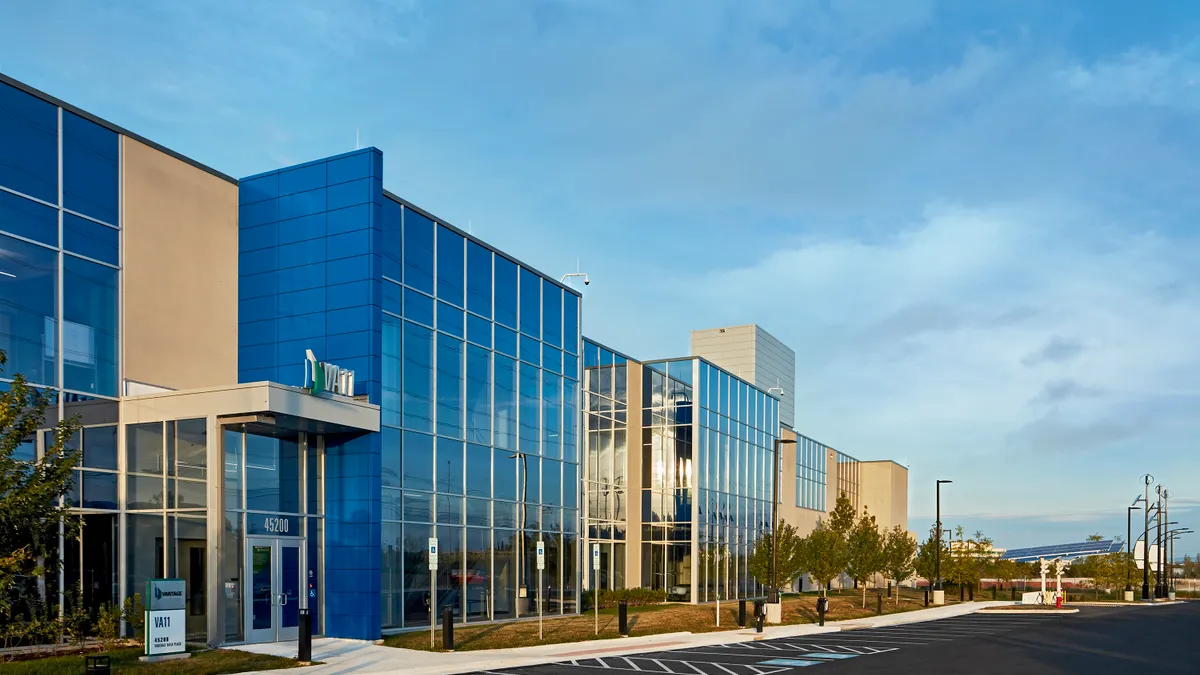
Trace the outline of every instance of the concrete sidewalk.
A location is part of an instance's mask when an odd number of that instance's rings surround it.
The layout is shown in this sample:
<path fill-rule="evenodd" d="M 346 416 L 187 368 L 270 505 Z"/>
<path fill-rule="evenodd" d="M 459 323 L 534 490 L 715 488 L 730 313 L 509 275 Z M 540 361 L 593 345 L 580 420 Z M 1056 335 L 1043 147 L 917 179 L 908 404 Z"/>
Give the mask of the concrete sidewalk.
<path fill-rule="evenodd" d="M 450 675 L 552 663 L 582 657 L 627 655 L 636 653 L 827 633 L 873 627 L 901 625 L 965 615 L 986 607 L 1013 605 L 1005 600 L 951 605 L 869 618 L 831 622 L 822 627 L 812 624 L 767 627 L 761 634 L 749 629 L 699 633 L 684 632 L 505 649 L 442 653 L 386 647 L 371 642 L 335 639 L 316 639 L 313 643 L 313 657 L 323 665 L 288 670 L 294 673 L 329 675 L 355 674 L 390 675 Z M 234 647 L 243 651 L 295 658 L 297 647 L 295 641 Z"/>

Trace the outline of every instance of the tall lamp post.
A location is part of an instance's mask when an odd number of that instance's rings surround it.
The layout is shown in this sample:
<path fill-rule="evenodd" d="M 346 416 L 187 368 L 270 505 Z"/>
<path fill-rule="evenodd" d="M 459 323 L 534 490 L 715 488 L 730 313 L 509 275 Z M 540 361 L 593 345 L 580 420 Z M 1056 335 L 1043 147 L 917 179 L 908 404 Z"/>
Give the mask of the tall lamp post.
<path fill-rule="evenodd" d="M 1175 586 L 1174 563 L 1174 543 L 1176 539 L 1185 534 L 1192 534 L 1196 531 L 1190 528 L 1176 528 L 1168 532 L 1168 543 L 1170 547 L 1169 560 L 1168 566 L 1170 570 L 1168 577 L 1168 594 L 1173 591 Z"/>
<path fill-rule="evenodd" d="M 1131 527 L 1131 516 L 1132 510 L 1142 508 L 1137 505 L 1143 500 L 1139 495 L 1132 505 L 1127 508 L 1127 535 L 1126 542 L 1127 556 L 1125 562 L 1127 573 L 1127 582 L 1125 590 L 1127 595 L 1126 600 L 1131 602 L 1133 589 L 1131 583 L 1131 568 L 1130 564 L 1133 554 L 1132 550 Z"/>
<path fill-rule="evenodd" d="M 1148 536 L 1149 530 L 1149 517 L 1150 511 L 1149 490 L 1154 478 L 1151 474 L 1146 474 L 1142 477 L 1145 488 L 1144 501 L 1146 505 L 1145 514 L 1143 545 L 1143 576 L 1142 593 L 1141 595 L 1143 600 L 1150 600 L 1149 573 L 1149 547 L 1150 541 Z"/>
<path fill-rule="evenodd" d="M 1156 543 L 1160 546 L 1156 560 L 1156 568 L 1154 592 L 1154 598 L 1162 598 L 1162 579 L 1161 560 L 1164 525 L 1166 520 L 1165 515 L 1163 499 L 1165 487 L 1161 483 L 1156 486 L 1156 492 L 1158 496 L 1158 516 L 1156 526 Z"/>
<path fill-rule="evenodd" d="M 944 604 L 944 598 L 942 582 L 940 574 L 940 561 L 942 529 L 942 522 L 940 518 L 940 485 L 945 484 L 952 483 L 952 480 L 937 479 L 936 484 L 936 528 L 937 538 L 935 564 L 935 571 L 934 600 L 935 604 Z"/>
<path fill-rule="evenodd" d="M 782 444 L 796 444 L 796 439 L 774 439 L 774 460 L 772 490 L 772 527 L 771 550 L 771 566 L 770 570 L 772 603 L 780 603 L 780 597 L 777 576 L 777 543 L 779 531 L 778 515 L 779 495 L 779 476 L 781 472 L 780 453 Z"/>

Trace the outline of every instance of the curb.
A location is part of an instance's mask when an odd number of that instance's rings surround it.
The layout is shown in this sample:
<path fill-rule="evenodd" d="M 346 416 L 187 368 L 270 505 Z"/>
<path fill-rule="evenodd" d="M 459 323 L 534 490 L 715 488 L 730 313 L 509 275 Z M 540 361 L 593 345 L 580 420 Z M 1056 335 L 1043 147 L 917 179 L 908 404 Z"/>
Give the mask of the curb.
<path fill-rule="evenodd" d="M 998 614 L 1005 615 L 1019 615 L 1034 616 L 1050 614 L 1058 615 L 1079 613 L 1080 609 L 1058 609 L 1036 610 L 1004 609 L 991 609 L 989 610 L 982 610 L 978 613 L 986 615 Z"/>

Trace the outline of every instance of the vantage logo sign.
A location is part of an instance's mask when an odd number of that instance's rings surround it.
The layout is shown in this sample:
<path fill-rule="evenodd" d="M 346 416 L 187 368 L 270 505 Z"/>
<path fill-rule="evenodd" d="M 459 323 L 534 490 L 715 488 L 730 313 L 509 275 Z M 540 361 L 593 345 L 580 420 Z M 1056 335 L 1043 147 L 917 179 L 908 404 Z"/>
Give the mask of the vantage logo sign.
<path fill-rule="evenodd" d="M 341 368 L 335 365 L 318 361 L 311 350 L 306 350 L 304 388 L 315 394 L 326 392 L 339 394 L 347 396 L 354 396 L 354 371 Z"/>

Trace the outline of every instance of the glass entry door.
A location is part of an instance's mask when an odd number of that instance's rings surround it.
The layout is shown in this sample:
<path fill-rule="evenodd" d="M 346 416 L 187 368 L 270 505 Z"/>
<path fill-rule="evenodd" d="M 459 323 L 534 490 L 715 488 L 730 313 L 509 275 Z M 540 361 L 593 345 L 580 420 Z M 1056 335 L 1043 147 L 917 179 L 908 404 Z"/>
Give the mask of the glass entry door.
<path fill-rule="evenodd" d="M 280 539 L 248 537 L 246 541 L 246 567 L 249 583 L 245 585 L 246 629 L 246 642 L 264 642 L 298 640 L 299 611 L 302 601 L 302 557 L 303 539 Z"/>

